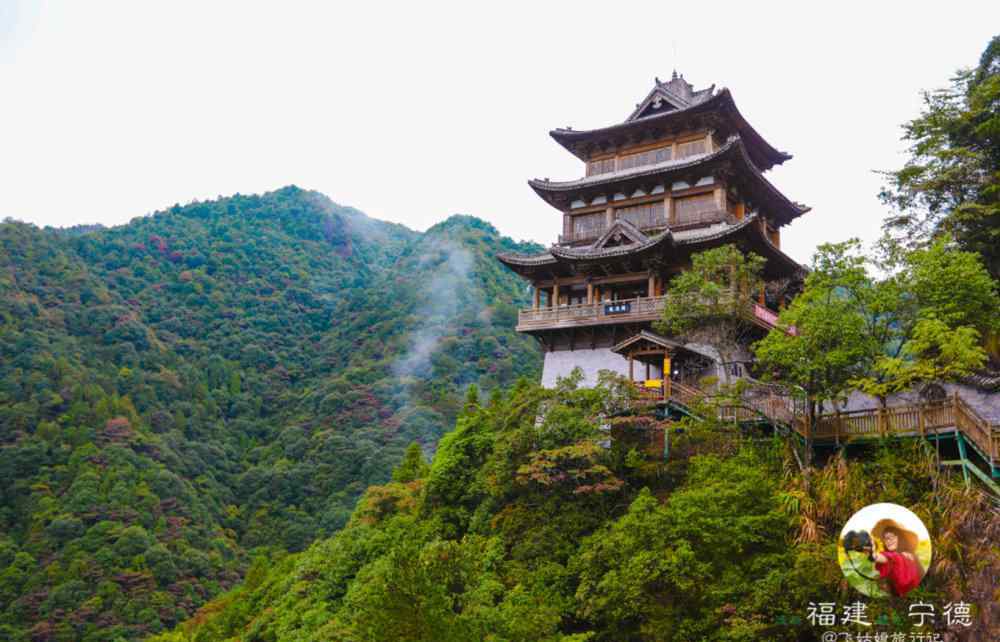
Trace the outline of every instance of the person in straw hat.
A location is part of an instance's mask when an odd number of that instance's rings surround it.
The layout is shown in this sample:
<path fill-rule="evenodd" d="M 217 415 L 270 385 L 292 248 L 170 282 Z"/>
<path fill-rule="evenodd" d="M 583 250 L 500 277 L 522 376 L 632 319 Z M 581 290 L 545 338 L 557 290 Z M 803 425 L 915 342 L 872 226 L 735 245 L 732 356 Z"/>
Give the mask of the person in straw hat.
<path fill-rule="evenodd" d="M 891 519 L 882 519 L 877 522 L 872 530 L 872 536 L 883 544 L 883 551 L 873 552 L 870 556 L 881 576 L 888 584 L 892 593 L 897 596 L 903 597 L 920 583 L 924 572 L 917 557 L 918 536 Z"/>

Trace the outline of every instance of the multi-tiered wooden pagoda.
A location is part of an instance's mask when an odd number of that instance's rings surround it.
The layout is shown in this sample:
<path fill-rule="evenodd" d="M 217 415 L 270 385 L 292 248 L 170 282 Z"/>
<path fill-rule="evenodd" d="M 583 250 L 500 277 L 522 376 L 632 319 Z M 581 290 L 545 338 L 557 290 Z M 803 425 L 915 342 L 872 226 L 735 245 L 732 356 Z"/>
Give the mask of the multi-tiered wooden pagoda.
<path fill-rule="evenodd" d="M 550 385 L 579 366 L 590 384 L 595 383 L 598 371 L 606 368 L 652 384 L 724 372 L 739 375 L 745 372 L 749 356 L 740 357 L 743 363 L 722 363 L 718 351 L 657 334 L 651 327 L 662 311 L 664 290 L 670 279 L 690 265 L 691 254 L 723 244 L 732 244 L 766 258 L 765 277 L 772 284 L 794 285 L 802 276 L 802 267 L 780 250 L 780 230 L 809 209 L 788 199 L 766 179 L 762 173 L 792 157 L 772 147 L 740 114 L 728 89 L 697 89 L 675 73 L 669 82 L 659 81 L 623 123 L 593 130 L 557 129 L 549 133 L 557 142 L 585 163 L 585 177 L 568 181 L 530 180 L 530 187 L 563 215 L 563 232 L 550 250 L 534 256 L 503 254 L 498 258 L 534 286 L 534 306 L 519 313 L 518 330 L 535 335 L 546 349 L 543 384 Z M 748 308 L 748 322 L 768 328 L 789 288 L 772 287 Z"/>

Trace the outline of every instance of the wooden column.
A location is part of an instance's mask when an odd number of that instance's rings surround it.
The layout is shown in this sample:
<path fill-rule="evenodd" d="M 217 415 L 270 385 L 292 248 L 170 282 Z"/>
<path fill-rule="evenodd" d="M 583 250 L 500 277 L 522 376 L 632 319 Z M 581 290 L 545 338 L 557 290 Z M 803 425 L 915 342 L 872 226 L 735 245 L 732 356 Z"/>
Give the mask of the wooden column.
<path fill-rule="evenodd" d="M 590 304 L 594 303 L 594 287 L 591 281 L 588 278 L 587 285 L 587 303 Z"/>
<path fill-rule="evenodd" d="M 662 373 L 664 389 L 664 398 L 668 400 L 671 396 L 671 388 L 672 354 L 670 350 L 665 350 L 662 368 L 663 372 Z"/>
<path fill-rule="evenodd" d="M 629 377 L 630 383 L 634 383 L 634 360 L 633 355 L 630 351 L 629 356 Z"/>
<path fill-rule="evenodd" d="M 540 308 L 540 289 L 536 286 L 534 286 L 533 290 L 533 306 L 536 310 Z"/>
<path fill-rule="evenodd" d="M 645 379 L 648 380 L 651 378 L 650 373 L 650 364 L 646 361 L 645 368 Z"/>
<path fill-rule="evenodd" d="M 665 212 L 666 220 L 668 225 L 674 225 L 676 221 L 674 209 L 674 200 L 672 196 L 667 196 L 665 199 Z"/>
<path fill-rule="evenodd" d="M 656 278 L 654 273 L 650 272 L 648 276 L 647 297 L 651 297 L 655 296 L 655 284 Z"/>
<path fill-rule="evenodd" d="M 609 228 L 614 222 L 614 208 L 609 205 L 606 209 L 606 227 Z"/>
<path fill-rule="evenodd" d="M 714 198 L 717 209 L 722 210 L 726 210 L 725 192 L 723 186 L 718 186 L 713 190 L 714 194 Z"/>
<path fill-rule="evenodd" d="M 557 308 L 559 305 L 559 283 L 558 278 L 554 278 L 553 283 L 553 295 L 551 305 L 551 307 Z"/>

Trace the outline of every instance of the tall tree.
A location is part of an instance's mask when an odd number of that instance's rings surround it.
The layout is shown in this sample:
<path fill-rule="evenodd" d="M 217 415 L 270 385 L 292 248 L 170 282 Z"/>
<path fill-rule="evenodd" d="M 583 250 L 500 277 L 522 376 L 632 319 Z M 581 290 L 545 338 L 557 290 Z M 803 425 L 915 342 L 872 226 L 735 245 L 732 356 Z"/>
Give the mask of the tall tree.
<path fill-rule="evenodd" d="M 979 253 L 994 279 L 1000 278 L 1000 36 L 995 36 L 983 52 L 977 67 L 960 70 L 946 88 L 925 92 L 923 110 L 919 117 L 905 124 L 903 139 L 911 144 L 909 159 L 901 169 L 885 173 L 889 182 L 880 195 L 883 201 L 896 209 L 897 213 L 886 221 L 886 229 L 915 244 L 922 245 L 934 238 L 945 236 L 954 238 L 961 248 Z"/>
<path fill-rule="evenodd" d="M 809 426 L 813 428 L 825 402 L 840 399 L 850 391 L 852 379 L 863 373 L 863 362 L 873 343 L 872 328 L 866 326 L 866 318 L 858 312 L 856 304 L 844 295 L 847 287 L 864 294 L 869 282 L 862 260 L 850 252 L 853 243 L 821 245 L 813 259 L 812 270 L 806 279 L 804 291 L 779 315 L 779 326 L 754 345 L 758 365 L 766 378 L 773 378 L 801 388 L 806 394 Z M 881 326 L 876 331 L 885 332 Z"/>
<path fill-rule="evenodd" d="M 690 268 L 674 278 L 667 287 L 663 315 L 655 325 L 657 330 L 666 334 L 711 345 L 717 350 L 724 364 L 731 363 L 747 344 L 752 331 L 744 318 L 745 309 L 753 294 L 760 291 L 763 284 L 762 272 L 765 260 L 760 256 L 750 253 L 745 254 L 732 244 L 694 254 Z M 728 368 L 723 368 L 725 375 L 728 380 Z"/>
<path fill-rule="evenodd" d="M 858 388 L 879 398 L 884 407 L 888 394 L 907 390 L 924 383 L 956 379 L 970 374 L 985 365 L 987 357 L 980 340 L 997 330 L 1000 307 L 996 282 L 992 280 L 977 254 L 958 250 L 942 238 L 925 248 L 902 253 L 891 245 L 877 265 L 886 275 L 882 279 L 866 278 L 867 284 L 859 289 L 844 288 L 845 295 L 857 302 L 857 310 L 872 328 L 885 328 L 885 333 L 871 333 L 877 339 L 868 346 L 865 374 L 852 381 Z"/>

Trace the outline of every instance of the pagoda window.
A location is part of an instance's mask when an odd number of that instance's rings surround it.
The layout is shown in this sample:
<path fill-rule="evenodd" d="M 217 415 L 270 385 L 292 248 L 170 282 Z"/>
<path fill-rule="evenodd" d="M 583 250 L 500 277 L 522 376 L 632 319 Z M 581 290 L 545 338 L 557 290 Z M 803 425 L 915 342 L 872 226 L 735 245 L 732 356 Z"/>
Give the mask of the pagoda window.
<path fill-rule="evenodd" d="M 711 214 L 716 214 L 718 210 L 713 192 L 700 194 L 674 199 L 674 219 L 673 224 L 678 226 L 699 224 L 711 222 Z"/>
<path fill-rule="evenodd" d="M 706 153 L 707 149 L 706 144 L 706 139 L 700 139 L 678 144 L 677 147 L 677 158 L 683 158 Z"/>
<path fill-rule="evenodd" d="M 575 286 L 570 289 L 568 296 L 568 301 L 569 305 L 578 305 L 587 303 L 587 291 L 586 286 L 579 287 Z"/>
<path fill-rule="evenodd" d="M 658 148 L 642 152 L 625 155 L 619 159 L 618 169 L 630 169 L 636 167 L 659 163 L 671 160 L 672 156 L 672 148 L 668 146 Z"/>
<path fill-rule="evenodd" d="M 645 229 L 659 227 L 663 227 L 667 225 L 665 207 L 663 200 L 650 203 L 643 204 L 622 208 L 616 210 L 616 218 L 626 221 L 640 229 Z"/>
<path fill-rule="evenodd" d="M 604 212 L 597 212 L 597 213 L 577 215 L 572 217 L 572 235 L 576 238 L 596 238 L 605 230 L 606 216 Z"/>
<path fill-rule="evenodd" d="M 610 287 L 610 300 L 615 301 L 631 300 L 638 298 L 644 298 L 648 296 L 648 288 L 647 281 L 643 280 L 642 282 L 630 283 L 626 283 Z"/>
<path fill-rule="evenodd" d="M 615 171 L 615 157 L 606 159 L 587 162 L 586 171 L 586 175 L 591 176 L 609 173 Z"/>

